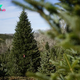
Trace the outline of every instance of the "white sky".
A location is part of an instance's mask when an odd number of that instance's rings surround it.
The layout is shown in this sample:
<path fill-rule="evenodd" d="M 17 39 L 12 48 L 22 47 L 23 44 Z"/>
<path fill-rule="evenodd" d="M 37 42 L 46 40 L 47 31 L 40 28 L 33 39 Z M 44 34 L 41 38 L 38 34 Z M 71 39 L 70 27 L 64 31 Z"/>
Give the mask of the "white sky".
<path fill-rule="evenodd" d="M 15 32 L 15 28 L 17 24 L 18 20 L 19 22 L 19 17 L 22 11 L 22 8 L 19 7 L 14 5 L 15 4 L 11 3 L 11 0 L 0 0 L 0 4 L 4 5 L 0 8 L 5 9 L 6 9 L 5 13 L 4 11 L 0 11 L 0 33 L 5 33 L 3 34 L 7 33 L 7 34 L 11 33 L 11 34 Z M 41 18 L 41 17 L 38 13 L 26 10 L 28 17 L 29 21 L 31 22 L 31 26 L 33 30 L 34 31 L 39 29 L 44 30 L 49 29 L 49 26 L 43 18 Z M 51 1 L 55 2 L 58 0 L 48 0 Z"/>

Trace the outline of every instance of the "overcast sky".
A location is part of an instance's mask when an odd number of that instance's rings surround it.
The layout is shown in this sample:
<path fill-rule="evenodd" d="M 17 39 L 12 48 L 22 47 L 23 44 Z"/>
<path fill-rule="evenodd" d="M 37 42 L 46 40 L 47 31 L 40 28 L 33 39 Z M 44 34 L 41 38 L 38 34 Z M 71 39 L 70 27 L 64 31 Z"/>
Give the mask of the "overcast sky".
<path fill-rule="evenodd" d="M 2 8 L 1 6 L 2 9 L 6 9 L 5 13 L 4 11 L 0 11 L 0 33 L 4 33 L 5 35 L 5 33 L 9 34 L 10 33 L 11 34 L 15 32 L 15 28 L 17 24 L 18 20 L 19 22 L 19 17 L 22 11 L 22 8 L 19 7 L 14 5 L 11 1 L 12 0 L 0 0 L 0 4 L 2 4 Z M 26 10 L 28 17 L 29 21 L 31 22 L 31 26 L 33 30 L 34 31 L 39 29 L 44 30 L 49 29 L 49 26 L 43 18 L 42 19 L 38 13 L 27 10 Z M 45 0 L 47 1 L 51 1 L 49 2 L 55 3 L 59 1 L 57 0 Z M 23 2 L 23 0 L 15 0 L 18 1 Z"/>

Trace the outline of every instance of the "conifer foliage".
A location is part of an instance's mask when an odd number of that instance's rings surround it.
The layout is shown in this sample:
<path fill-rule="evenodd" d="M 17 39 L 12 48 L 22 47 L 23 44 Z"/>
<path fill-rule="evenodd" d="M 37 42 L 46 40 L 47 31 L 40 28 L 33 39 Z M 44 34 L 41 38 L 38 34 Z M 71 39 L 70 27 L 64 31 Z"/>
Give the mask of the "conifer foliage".
<path fill-rule="evenodd" d="M 16 31 L 14 35 L 13 41 L 13 45 L 12 49 L 11 54 L 14 54 L 16 61 L 17 67 L 18 65 L 18 70 L 21 74 L 20 75 L 24 76 L 27 71 L 34 72 L 36 72 L 38 67 L 40 63 L 40 58 L 39 57 L 40 55 L 39 50 L 38 50 L 36 41 L 34 39 L 33 33 L 31 27 L 31 25 L 28 19 L 28 16 L 27 16 L 25 11 L 23 10 L 19 18 L 20 19 L 18 23 L 17 24 L 15 31 Z"/>

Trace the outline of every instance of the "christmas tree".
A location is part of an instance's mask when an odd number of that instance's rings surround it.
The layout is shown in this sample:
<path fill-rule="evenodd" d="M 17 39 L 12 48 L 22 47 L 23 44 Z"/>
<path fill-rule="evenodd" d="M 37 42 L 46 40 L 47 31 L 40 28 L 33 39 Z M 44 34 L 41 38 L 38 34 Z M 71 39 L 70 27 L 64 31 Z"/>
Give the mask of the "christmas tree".
<path fill-rule="evenodd" d="M 28 16 L 27 16 L 25 11 L 23 10 L 20 17 L 19 18 L 20 20 L 17 24 L 15 31 L 16 31 L 14 35 L 13 42 L 13 46 L 11 52 L 11 54 L 14 54 L 16 61 L 15 63 L 17 64 L 19 72 L 20 72 L 23 77 L 27 71 L 34 72 L 36 72 L 38 67 L 39 67 L 40 63 L 40 57 L 39 59 L 40 55 L 39 51 L 37 47 L 37 43 L 34 39 L 33 33 L 31 27 L 31 25 L 28 19 Z"/>

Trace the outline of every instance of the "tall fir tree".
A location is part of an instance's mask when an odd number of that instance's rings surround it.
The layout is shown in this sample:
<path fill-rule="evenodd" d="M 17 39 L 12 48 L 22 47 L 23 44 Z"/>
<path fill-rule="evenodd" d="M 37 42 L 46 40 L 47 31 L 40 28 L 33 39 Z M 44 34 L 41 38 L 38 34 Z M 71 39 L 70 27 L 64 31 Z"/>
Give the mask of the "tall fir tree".
<path fill-rule="evenodd" d="M 18 69 L 21 74 L 20 75 L 24 76 L 27 71 L 34 72 L 36 72 L 38 67 L 39 67 L 40 63 L 40 55 L 39 51 L 37 47 L 37 42 L 35 41 L 31 27 L 31 25 L 28 19 L 28 16 L 27 16 L 25 11 L 23 10 L 19 18 L 20 20 L 17 24 L 15 31 L 16 31 L 14 35 L 13 42 L 13 46 L 11 52 L 11 54 L 14 54 L 16 61 L 16 63 L 18 67 Z"/>

